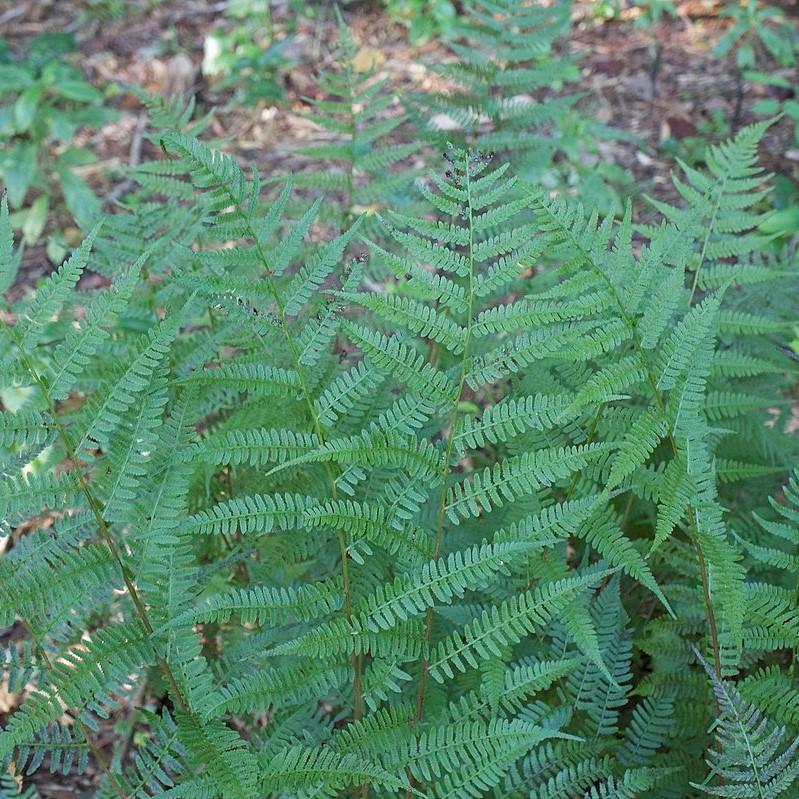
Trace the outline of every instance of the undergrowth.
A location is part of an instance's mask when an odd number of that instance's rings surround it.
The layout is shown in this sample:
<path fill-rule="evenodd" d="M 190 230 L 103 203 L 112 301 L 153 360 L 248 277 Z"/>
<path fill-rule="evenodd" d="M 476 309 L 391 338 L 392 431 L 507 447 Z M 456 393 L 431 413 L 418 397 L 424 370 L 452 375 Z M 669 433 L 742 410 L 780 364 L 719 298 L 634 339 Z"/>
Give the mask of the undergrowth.
<path fill-rule="evenodd" d="M 345 32 L 339 70 L 321 83 L 336 99 L 315 103 L 323 127 L 342 136 L 338 144 L 305 152 L 322 166 L 301 178 L 265 179 L 197 139 L 207 120 L 191 121 L 192 108 L 145 96 L 162 160 L 137 166 L 125 208 L 102 217 L 60 268 L 20 300 L 1 302 L 0 514 L 7 547 L 0 560 L 0 623 L 11 630 L 4 655 L 6 687 L 21 698 L 0 732 L 1 795 L 36 795 L 34 772 L 47 768 L 61 780 L 90 768 L 97 774 L 96 797 L 509 797 L 597 799 L 795 796 L 799 770 L 798 635 L 799 479 L 796 438 L 789 433 L 796 364 L 780 347 L 795 321 L 796 265 L 790 245 L 762 234 L 770 178 L 756 164 L 765 122 L 710 150 L 704 172 L 685 165 L 673 179 L 677 205 L 654 200 L 640 225 L 640 205 L 613 217 L 582 204 L 580 190 L 553 191 L 519 177 L 505 157 L 516 106 L 496 105 L 496 129 L 477 133 L 476 150 L 444 143 L 442 162 L 422 173 L 415 162 L 427 137 L 382 142 L 406 117 L 371 118 L 392 102 L 373 78 L 354 74 Z M 0 293 L 11 288 L 20 262 L 5 198 L 0 211 Z M 108 285 L 83 291 L 80 277 L 93 270 Z"/>

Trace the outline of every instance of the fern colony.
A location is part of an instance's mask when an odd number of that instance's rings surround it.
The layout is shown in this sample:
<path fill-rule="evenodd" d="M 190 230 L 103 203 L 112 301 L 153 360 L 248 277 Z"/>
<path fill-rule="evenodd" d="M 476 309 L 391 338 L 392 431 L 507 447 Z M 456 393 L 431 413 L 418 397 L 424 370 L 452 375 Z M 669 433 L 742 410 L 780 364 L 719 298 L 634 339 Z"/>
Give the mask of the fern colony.
<path fill-rule="evenodd" d="M 712 151 L 707 172 L 686 169 L 674 181 L 680 206 L 658 203 L 651 225 L 635 225 L 631 207 L 617 219 L 582 207 L 573 193 L 551 194 L 515 177 L 500 157 L 448 146 L 444 163 L 416 182 L 403 209 L 345 179 L 341 213 L 320 224 L 321 201 L 307 202 L 288 179 L 274 190 L 186 132 L 190 114 L 151 101 L 164 160 L 137 168 L 141 189 L 122 213 L 106 217 L 36 292 L 2 310 L 0 383 L 19 400 L 0 414 L 0 518 L 13 543 L 0 559 L 0 616 L 14 634 L 4 656 L 8 688 L 26 693 L 0 733 L 4 796 L 30 789 L 33 772 L 98 771 L 97 797 L 509 797 L 597 799 L 796 796 L 799 786 L 798 636 L 799 486 L 796 439 L 786 434 L 795 365 L 775 346 L 795 319 L 796 273 L 791 253 L 757 233 L 768 179 L 757 166 L 758 125 Z M 400 166 L 420 145 L 336 149 L 331 158 Z M 9 289 L 19 263 L 4 200 L 0 217 L 0 290 Z M 85 292 L 76 285 L 88 269 L 112 279 L 109 287 Z M 376 200 L 386 209 L 364 223 L 358 207 Z M 113 751 L 97 742 L 113 727 Z"/>

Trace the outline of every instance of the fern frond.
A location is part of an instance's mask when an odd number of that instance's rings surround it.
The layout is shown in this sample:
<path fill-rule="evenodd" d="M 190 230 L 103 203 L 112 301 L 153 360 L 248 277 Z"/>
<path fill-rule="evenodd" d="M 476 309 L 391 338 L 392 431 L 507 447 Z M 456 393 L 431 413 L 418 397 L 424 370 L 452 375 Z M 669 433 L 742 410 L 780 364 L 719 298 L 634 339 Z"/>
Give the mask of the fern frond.
<path fill-rule="evenodd" d="M 524 397 L 508 398 L 486 408 L 480 420 L 470 416 L 464 417 L 460 428 L 454 437 L 456 447 L 461 450 L 467 447 L 475 449 L 486 446 L 486 441 L 496 444 L 508 441 L 529 430 L 544 430 L 554 427 L 568 418 L 567 411 L 572 406 L 572 398 L 567 395 L 534 395 Z"/>
<path fill-rule="evenodd" d="M 172 621 L 171 625 L 202 622 L 227 622 L 233 613 L 239 616 L 242 624 L 273 625 L 283 623 L 291 617 L 304 621 L 308 621 L 338 610 L 342 601 L 340 580 L 295 587 L 272 588 L 258 586 L 246 589 L 236 589 L 209 597 L 199 607 Z"/>
<path fill-rule="evenodd" d="M 300 746 L 296 746 L 273 755 L 264 762 L 260 784 L 262 788 L 272 791 L 288 788 L 295 790 L 321 788 L 327 791 L 337 791 L 350 786 L 359 785 L 368 782 L 376 787 L 391 791 L 409 789 L 407 778 L 398 777 L 356 754 L 341 754 L 326 748 L 313 749 Z"/>
<path fill-rule="evenodd" d="M 98 294 L 86 307 L 86 323 L 79 328 L 70 330 L 64 342 L 55 349 L 51 366 L 51 373 L 48 377 L 50 397 L 56 400 L 65 398 L 78 378 L 81 370 L 85 368 L 107 334 L 104 326 L 115 320 L 122 312 L 129 301 L 139 278 L 140 271 L 147 257 L 145 254 L 128 271 L 123 273 L 109 291 Z"/>
<path fill-rule="evenodd" d="M 619 752 L 621 763 L 632 766 L 643 766 L 650 762 L 657 751 L 671 735 L 675 725 L 673 714 L 675 696 L 667 691 L 658 695 L 645 697 L 635 708 L 625 734 L 625 740 Z"/>
<path fill-rule="evenodd" d="M 318 504 L 318 500 L 303 494 L 262 494 L 248 495 L 217 504 L 209 509 L 201 511 L 189 517 L 181 524 L 181 528 L 185 533 L 195 535 L 226 535 L 237 534 L 246 535 L 270 533 L 274 530 L 285 530 L 298 529 L 304 523 L 306 511 Z"/>
<path fill-rule="evenodd" d="M 586 444 L 565 448 L 559 447 L 526 453 L 499 462 L 495 466 L 476 473 L 469 479 L 454 485 L 448 494 L 445 511 L 452 522 L 457 525 L 461 520 L 479 516 L 516 499 L 567 477 L 574 471 L 584 467 L 594 458 L 607 451 L 607 444 Z"/>
<path fill-rule="evenodd" d="M 238 734 L 221 722 L 215 721 L 200 722 L 195 716 L 180 712 L 176 714 L 178 734 L 187 751 L 189 760 L 194 762 L 198 766 L 205 767 L 203 772 L 218 794 L 236 799 L 247 799 L 255 793 L 258 780 L 258 765 L 255 757 Z"/>
<path fill-rule="evenodd" d="M 99 228 L 95 228 L 71 255 L 47 280 L 37 291 L 33 301 L 26 307 L 23 319 L 19 320 L 15 333 L 15 339 L 23 350 L 31 350 L 42 338 L 47 324 L 53 316 L 57 315 L 73 290 L 88 263 L 93 245 Z"/>
<path fill-rule="evenodd" d="M 0 299 L 13 284 L 19 268 L 23 251 L 21 246 L 14 252 L 13 232 L 10 221 L 7 195 L 4 193 L 0 201 Z"/>
<path fill-rule="evenodd" d="M 191 383 L 212 388 L 218 388 L 250 393 L 259 396 L 274 396 L 291 397 L 296 395 L 300 389 L 299 377 L 294 371 L 257 363 L 238 363 L 196 372 L 189 377 L 181 379 L 181 383 Z"/>
<path fill-rule="evenodd" d="M 764 799 L 774 799 L 785 794 L 799 776 L 799 763 L 794 756 L 799 746 L 799 737 L 784 748 L 785 729 L 776 727 L 755 707 L 745 702 L 734 685 L 719 678 L 698 653 L 695 653 L 709 676 L 718 705 L 720 714 L 714 730 L 718 749 L 707 751 L 707 762 L 719 780 L 717 785 L 692 784 L 704 793 L 724 797 L 738 796 L 744 793 Z"/>
<path fill-rule="evenodd" d="M 74 648 L 50 669 L 48 683 L 33 693 L 13 716 L 0 736 L 0 760 L 4 759 L 16 749 L 34 739 L 40 729 L 47 726 L 61 717 L 64 705 L 74 708 L 81 708 L 92 703 L 101 703 L 113 692 L 129 680 L 131 674 L 139 674 L 143 666 L 152 664 L 154 660 L 148 634 L 140 623 L 120 624 L 97 631 L 82 649 Z"/>
<path fill-rule="evenodd" d="M 378 294 L 352 294 L 342 295 L 342 299 L 370 309 L 386 322 L 399 325 L 418 335 L 441 344 L 456 355 L 462 352 L 465 332 L 461 326 L 439 313 L 432 307 L 409 298 L 393 294 Z"/>
<path fill-rule="evenodd" d="M 437 477 L 442 457 L 439 449 L 433 445 L 416 437 L 389 432 L 364 430 L 361 435 L 332 439 L 311 453 L 294 459 L 272 469 L 268 475 L 286 467 L 315 462 L 334 462 L 341 465 L 382 466 L 400 469 L 408 473 L 409 477 L 425 477 L 432 480 Z"/>
<path fill-rule="evenodd" d="M 585 795 L 585 799 L 634 799 L 648 795 L 653 788 L 674 775 L 674 770 L 667 768 L 655 768 L 644 767 L 626 770 L 621 777 L 610 777 L 605 781 L 591 788 Z"/>
<path fill-rule="evenodd" d="M 211 434 L 200 443 L 191 444 L 185 448 L 181 454 L 182 459 L 188 462 L 199 460 L 212 465 L 247 464 L 254 466 L 287 462 L 302 456 L 318 447 L 320 442 L 316 434 L 295 432 L 290 430 L 258 428 Z"/>
<path fill-rule="evenodd" d="M 466 590 L 474 590 L 489 580 L 494 574 L 506 572 L 508 566 L 515 556 L 525 552 L 527 548 L 521 544 L 483 544 L 466 550 L 452 553 L 447 557 L 427 562 L 419 571 L 404 577 L 397 577 L 392 584 L 379 587 L 375 593 L 361 602 L 356 611 L 361 614 L 363 626 L 375 632 L 384 629 L 389 629 L 436 604 L 446 604 L 456 597 L 462 597 Z"/>
<path fill-rule="evenodd" d="M 79 449 L 90 448 L 92 444 L 106 449 L 114 432 L 122 422 L 126 414 L 145 390 L 149 388 L 153 375 L 164 362 L 182 323 L 182 314 L 178 312 L 168 317 L 154 328 L 143 338 L 138 352 L 127 365 L 117 380 L 108 390 L 92 415 L 92 420 L 82 437 Z"/>
<path fill-rule="evenodd" d="M 377 367 L 390 372 L 407 385 L 409 389 L 419 393 L 437 403 L 446 403 L 452 399 L 455 389 L 448 377 L 430 364 L 425 362 L 422 356 L 394 337 L 388 337 L 363 326 L 349 322 L 342 325 L 352 340 Z"/>
<path fill-rule="evenodd" d="M 455 671 L 464 672 L 468 667 L 477 668 L 480 660 L 501 655 L 501 647 L 516 643 L 539 627 L 543 626 L 568 604 L 576 593 L 596 583 L 610 573 L 606 571 L 591 571 L 543 585 L 538 588 L 513 597 L 499 606 L 493 606 L 465 628 L 462 633 L 458 631 L 443 641 L 434 649 L 430 661 L 430 675 L 439 682 L 454 677 Z"/>

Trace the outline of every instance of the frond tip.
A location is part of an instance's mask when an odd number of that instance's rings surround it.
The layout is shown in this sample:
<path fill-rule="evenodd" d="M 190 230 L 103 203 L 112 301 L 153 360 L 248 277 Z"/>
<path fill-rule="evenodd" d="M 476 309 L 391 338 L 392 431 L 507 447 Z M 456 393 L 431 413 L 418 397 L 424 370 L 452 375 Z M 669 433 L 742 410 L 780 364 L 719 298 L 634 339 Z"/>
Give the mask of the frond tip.
<path fill-rule="evenodd" d="M 785 744 L 786 728 L 774 725 L 758 708 L 744 700 L 733 684 L 720 678 L 696 650 L 695 655 L 709 676 L 718 705 L 719 714 L 715 726 L 716 749 L 708 749 L 706 757 L 715 785 L 691 783 L 704 793 L 729 799 L 742 796 L 752 796 L 761 799 L 775 799 L 788 796 L 788 791 L 799 776 L 799 760 L 795 756 L 799 748 L 799 736 Z"/>

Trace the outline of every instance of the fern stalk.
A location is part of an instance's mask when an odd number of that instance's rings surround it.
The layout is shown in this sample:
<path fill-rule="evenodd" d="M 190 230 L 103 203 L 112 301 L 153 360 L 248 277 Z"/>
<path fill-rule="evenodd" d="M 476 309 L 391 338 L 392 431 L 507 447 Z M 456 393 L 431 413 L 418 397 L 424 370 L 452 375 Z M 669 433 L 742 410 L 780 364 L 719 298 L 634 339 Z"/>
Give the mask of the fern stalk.
<path fill-rule="evenodd" d="M 243 206 L 241 201 L 225 180 L 217 180 L 218 186 L 227 196 L 231 204 L 239 213 L 253 242 L 256 254 L 266 271 L 265 277 L 276 307 L 278 321 L 289 349 L 299 382 L 302 395 L 308 410 L 314 430 L 323 446 L 326 439 L 312 400 L 305 376 L 298 349 L 287 320 L 284 302 L 275 280 L 274 270 L 262 247 L 258 232 L 253 228 L 250 211 Z M 338 530 L 338 537 L 342 568 L 345 613 L 348 619 L 352 619 L 352 592 L 344 530 Z M 352 659 L 353 671 L 354 715 L 357 721 L 362 717 L 361 656 L 353 653 Z M 174 144 L 188 158 L 204 166 L 201 160 L 190 147 L 175 138 Z M 330 464 L 325 462 L 324 467 L 331 489 L 333 499 L 337 498 L 337 488 Z"/>
<path fill-rule="evenodd" d="M 289 347 L 304 399 L 309 412 L 315 432 L 323 447 L 326 439 L 308 388 L 300 355 L 286 318 L 285 307 L 276 283 L 272 268 L 248 219 L 248 227 L 255 240 L 256 251 L 267 271 L 267 280 L 275 302 L 282 331 Z M 352 591 L 345 534 L 343 529 L 337 529 L 337 535 L 342 565 L 342 574 L 344 597 L 344 608 L 347 619 L 352 621 Z M 362 673 L 362 655 L 353 652 L 351 660 L 353 671 L 353 716 L 356 721 L 361 720 L 363 709 Z M 337 500 L 337 490 L 336 481 L 330 463 L 324 461 L 324 467 L 331 489 L 332 500 Z"/>
<path fill-rule="evenodd" d="M 449 435 L 441 472 L 441 489 L 437 517 L 437 522 L 433 556 L 434 562 L 439 560 L 442 542 L 447 494 L 447 478 L 449 474 L 455 438 L 454 433 L 460 401 L 466 377 L 473 320 L 474 290 L 474 237 L 470 163 L 467 155 L 464 179 L 467 198 L 469 236 L 468 247 L 468 296 L 464 339 L 459 379 L 448 423 Z M 421 668 L 416 705 L 416 722 L 421 723 L 423 719 L 425 694 L 429 668 L 429 655 L 426 651 Z M 426 611 L 424 640 L 428 646 L 431 638 L 433 610 L 432 605 Z M 406 792 L 406 799 L 410 799 L 411 793 L 410 787 Z"/>
<path fill-rule="evenodd" d="M 227 498 L 232 501 L 234 494 L 232 479 L 232 465 L 229 465 L 224 471 L 225 481 L 227 492 Z M 246 561 L 240 559 L 237 564 L 237 568 L 240 578 L 245 585 L 250 582 L 249 570 Z M 216 327 L 216 323 L 213 309 L 209 307 L 208 312 L 209 321 L 212 332 Z M 224 532 L 220 532 L 222 539 L 229 551 L 233 552 L 234 547 Z M 237 543 L 241 541 L 241 536 L 238 531 L 234 537 Z"/>
<path fill-rule="evenodd" d="M 124 582 L 139 618 L 148 634 L 152 635 L 154 630 L 143 602 L 134 583 L 129 570 L 123 561 L 103 515 L 99 504 L 93 494 L 82 472 L 74 445 L 68 432 L 61 422 L 47 384 L 34 367 L 21 344 L 15 337 L 23 362 L 40 390 L 46 402 L 59 436 L 76 473 L 80 488 L 85 497 L 98 526 L 99 534 L 114 560 L 118 565 Z M 158 657 L 158 664 L 173 694 L 174 700 L 182 712 L 189 713 L 189 706 L 182 694 L 174 675 L 168 663 L 164 658 Z"/>
<path fill-rule="evenodd" d="M 665 414 L 665 405 L 640 339 L 635 320 L 631 318 L 613 283 L 571 232 L 566 231 L 584 260 L 606 285 L 609 293 L 619 310 L 620 315 L 626 326 L 630 329 L 637 354 L 654 397 L 658 411 Z M 689 505 L 688 512 L 691 523 L 690 538 L 696 549 L 699 569 L 701 577 L 706 615 L 710 632 L 717 675 L 721 678 L 721 669 L 720 646 L 717 622 L 710 595 L 707 569 L 694 521 L 694 509 Z M 672 430 L 669 430 L 668 437 L 672 450 L 675 455 L 680 451 Z M 559 220 L 544 206 L 545 210 L 551 221 L 560 224 Z"/>
<path fill-rule="evenodd" d="M 697 557 L 702 585 L 704 601 L 711 635 L 714 659 L 714 665 L 717 676 L 721 679 L 722 673 L 722 668 L 720 656 L 720 647 L 717 623 L 715 613 L 710 596 L 709 585 L 706 563 L 698 538 L 694 529 L 694 538 L 693 542 Z M 689 507 L 689 511 L 692 520 L 691 524 L 693 529 L 693 510 Z"/>
<path fill-rule="evenodd" d="M 725 175 L 718 193 L 709 224 L 707 226 L 699 259 L 694 275 L 690 294 L 688 302 L 689 306 L 691 305 L 698 285 L 699 276 L 705 259 L 711 236 L 714 230 L 717 217 L 720 210 L 725 188 L 727 183 L 727 176 Z"/>

